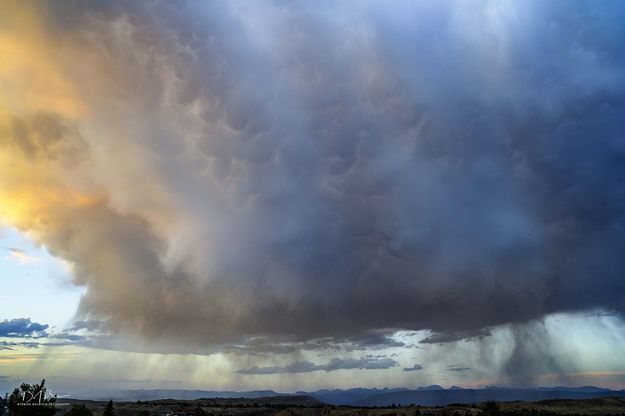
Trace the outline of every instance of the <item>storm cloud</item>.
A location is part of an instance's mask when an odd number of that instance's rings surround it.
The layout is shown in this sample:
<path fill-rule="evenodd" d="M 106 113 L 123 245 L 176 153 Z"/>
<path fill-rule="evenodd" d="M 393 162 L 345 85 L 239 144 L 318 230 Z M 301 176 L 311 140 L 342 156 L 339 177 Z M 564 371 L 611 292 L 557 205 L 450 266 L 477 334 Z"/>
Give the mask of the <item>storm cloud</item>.
<path fill-rule="evenodd" d="M 20 26 L 4 25 L 6 44 L 27 51 L 0 73 L 5 89 L 0 102 L 0 203 L 3 221 L 28 232 L 52 253 L 72 264 L 76 284 L 87 286 L 78 312 L 84 322 L 101 322 L 111 331 L 195 346 L 239 341 L 254 336 L 302 341 L 327 337 L 397 342 L 378 334 L 400 329 L 429 329 L 438 334 L 423 342 L 440 342 L 485 333 L 494 325 L 525 322 L 553 313 L 597 308 L 622 314 L 625 306 L 625 260 L 619 247 L 625 247 L 625 54 L 625 8 L 621 2 L 395 2 L 269 2 L 237 2 L 29 4 L 30 13 L 8 10 L 40 29 L 25 37 Z M 331 365 L 361 365 L 359 360 L 240 370 L 245 373 L 329 370 Z M 43 84 L 23 82 L 25 69 L 34 70 Z M 28 53 L 36 54 L 46 65 L 32 66 Z M 23 101 L 10 100 L 17 88 L 24 89 Z"/>

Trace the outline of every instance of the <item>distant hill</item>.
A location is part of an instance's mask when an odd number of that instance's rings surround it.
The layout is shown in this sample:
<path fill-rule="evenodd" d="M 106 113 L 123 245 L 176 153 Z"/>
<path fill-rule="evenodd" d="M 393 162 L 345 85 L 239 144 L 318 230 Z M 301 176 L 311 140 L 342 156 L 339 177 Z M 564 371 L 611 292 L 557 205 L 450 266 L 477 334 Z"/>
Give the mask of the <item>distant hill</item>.
<path fill-rule="evenodd" d="M 307 392 L 301 391 L 295 394 L 308 395 L 328 404 L 339 405 L 351 405 L 369 397 L 390 393 L 407 392 L 412 390 L 405 388 L 384 388 L 380 389 L 376 388 L 354 388 L 343 390 L 339 389 L 327 390 L 319 390 L 311 392 Z M 416 390 L 422 390 L 426 391 L 435 390 L 443 390 L 442 386 L 434 385 L 424 387 L 420 387 Z"/>
<path fill-rule="evenodd" d="M 347 416 L 411 416 L 415 415 L 432 416 L 485 416 L 497 414 L 512 416 L 548 416 L 552 415 L 571 416 L 612 416 L 625 414 L 625 398 L 616 397 L 585 399 L 553 399 L 538 401 L 525 401 L 499 402 L 494 407 L 500 411 L 484 412 L 486 405 L 453 404 L 443 407 L 405 407 L 400 409 L 378 408 L 338 407 L 333 410 L 308 396 L 278 396 L 254 399 L 224 398 L 189 400 L 166 399 L 149 401 L 115 402 L 115 416 L 136 416 L 148 414 L 152 416 L 165 416 L 169 415 L 186 416 L 318 416 L 322 415 Z M 108 401 L 81 401 L 95 415 L 101 415 Z M 60 407 L 56 416 L 63 416 L 67 409 Z M 74 399 L 68 401 L 73 404 L 79 401 Z"/>
<path fill-rule="evenodd" d="M 362 407 L 400 405 L 443 406 L 454 403 L 479 403 L 487 401 L 535 401 L 553 399 L 584 399 L 608 397 L 625 397 L 625 390 L 617 391 L 590 386 L 578 387 L 555 387 L 513 388 L 490 386 L 480 389 L 466 389 L 456 386 L 446 389 L 435 385 L 415 389 L 397 388 L 382 388 L 327 389 L 308 392 L 302 391 L 292 394 L 276 392 L 272 390 L 227 391 L 167 389 L 143 390 L 87 390 L 71 394 L 72 398 L 99 400 L 106 401 L 110 399 L 117 401 L 144 401 L 168 399 L 181 400 L 195 400 L 203 398 L 240 399 L 254 399 L 283 398 L 308 396 L 323 403 L 335 405 L 364 406 Z"/>
<path fill-rule="evenodd" d="M 375 394 L 347 404 L 355 406 L 375 406 L 406 405 L 415 404 L 425 406 L 443 406 L 454 403 L 479 403 L 487 401 L 534 401 L 552 399 L 584 399 L 606 397 L 625 397 L 625 391 L 614 391 L 605 389 L 584 387 L 585 388 L 560 388 L 556 387 L 550 388 L 543 387 L 522 389 L 516 388 L 502 388 L 493 387 L 481 389 L 461 389 L 457 388 L 445 390 L 411 390 L 381 393 Z"/>
<path fill-rule="evenodd" d="M 236 391 L 185 390 L 183 389 L 151 389 L 149 390 L 137 389 L 135 390 L 86 390 L 74 393 L 70 396 L 86 399 L 98 400 L 135 401 L 139 400 L 143 401 L 164 399 L 193 400 L 204 398 L 254 398 L 284 396 L 293 396 L 290 394 L 285 394 L 276 392 L 272 390 Z"/>
<path fill-rule="evenodd" d="M 625 398 L 613 397 L 607 398 L 579 399 L 576 400 L 564 399 L 553 399 L 540 401 L 524 402 L 514 402 L 502 403 L 500 406 L 502 410 L 515 412 L 517 414 L 536 415 L 536 411 L 541 412 L 548 411 L 556 414 L 565 415 L 620 415 L 625 413 Z"/>
<path fill-rule="evenodd" d="M 214 398 L 207 398 L 192 400 L 164 399 L 141 402 L 144 404 L 149 404 L 153 406 L 190 406 L 213 407 L 243 407 L 255 405 L 258 406 L 290 407 L 288 406 L 305 407 L 318 407 L 325 404 L 312 397 L 303 395 L 280 395 L 278 396 L 249 397 L 247 398 L 238 397 L 226 398 L 222 397 Z"/>
<path fill-rule="evenodd" d="M 311 392 L 306 392 L 302 391 L 295 393 L 297 394 L 308 395 L 318 400 L 327 404 L 342 405 L 354 403 L 367 397 L 373 396 L 378 394 L 382 394 L 394 392 L 409 391 L 406 388 L 390 389 L 385 388 L 381 389 L 373 388 L 369 389 L 365 388 L 355 388 L 353 389 L 349 389 L 343 390 L 339 389 L 327 390 L 319 390 Z"/>

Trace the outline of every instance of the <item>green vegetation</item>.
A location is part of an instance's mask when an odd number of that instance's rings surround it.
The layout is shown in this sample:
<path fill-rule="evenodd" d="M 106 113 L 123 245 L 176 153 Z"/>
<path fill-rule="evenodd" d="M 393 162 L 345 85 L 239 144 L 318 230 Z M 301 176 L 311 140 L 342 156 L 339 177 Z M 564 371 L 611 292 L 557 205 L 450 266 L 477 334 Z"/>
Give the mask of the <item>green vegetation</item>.
<path fill-rule="evenodd" d="M 44 380 L 42 383 L 33 385 L 24 384 L 14 391 L 6 401 L 11 404 L 11 416 L 52 416 L 56 413 L 55 402 L 60 409 L 56 415 L 71 416 L 601 416 L 625 416 L 625 398 L 614 397 L 574 400 L 548 400 L 529 402 L 497 402 L 491 401 L 478 404 L 465 404 L 457 403 L 446 406 L 432 407 L 413 405 L 404 406 L 396 404 L 392 406 L 362 408 L 347 406 L 327 405 L 306 396 L 281 396 L 253 399 L 231 398 L 210 398 L 194 400 L 177 400 L 171 399 L 131 402 L 117 402 L 114 406 L 112 401 L 79 401 L 68 399 L 73 405 L 69 411 L 65 411 L 56 400 L 47 393 Z M 31 395 L 47 405 L 41 406 L 21 406 L 17 404 L 26 396 L 27 402 Z"/>
<path fill-rule="evenodd" d="M 492 401 L 488 401 L 483 405 L 482 410 L 482 414 L 486 416 L 495 416 L 500 415 L 500 408 L 498 404 L 496 402 Z"/>
<path fill-rule="evenodd" d="M 84 403 L 78 403 L 80 404 L 75 404 L 73 405 L 71 410 L 64 415 L 66 416 L 93 416 L 93 413 L 86 407 Z"/>
<path fill-rule="evenodd" d="M 27 383 L 22 384 L 12 392 L 8 398 L 8 406 L 11 416 L 51 416 L 55 414 L 57 410 L 55 406 L 56 400 L 56 396 L 51 396 L 45 386 L 45 379 L 38 384 L 31 385 Z"/>
<path fill-rule="evenodd" d="M 112 400 L 110 400 L 107 404 L 104 410 L 103 415 L 104 416 L 115 416 L 115 411 L 114 409 Z"/>

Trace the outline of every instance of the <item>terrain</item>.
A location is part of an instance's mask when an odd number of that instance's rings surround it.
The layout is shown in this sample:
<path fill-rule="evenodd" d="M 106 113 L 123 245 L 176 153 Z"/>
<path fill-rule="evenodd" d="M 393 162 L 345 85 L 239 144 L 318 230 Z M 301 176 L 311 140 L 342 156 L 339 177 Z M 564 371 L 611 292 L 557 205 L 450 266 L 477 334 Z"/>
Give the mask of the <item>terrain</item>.
<path fill-rule="evenodd" d="M 194 390 L 154 390 L 98 391 L 100 399 L 58 396 L 56 404 L 56 416 L 102 416 L 109 399 L 114 403 L 114 416 L 374 416 L 457 416 L 530 415 L 534 416 L 563 415 L 625 415 L 625 392 L 594 387 L 542 387 L 521 389 L 517 388 L 491 387 L 480 389 L 464 389 L 456 386 L 447 389 L 434 385 L 415 389 L 378 389 L 320 390 L 310 393 L 278 394 L 270 390 L 239 392 L 225 392 Z M 8 416 L 4 407 L 0 397 L 0 416 Z M 37 416 L 37 411 L 33 409 L 22 416 Z M 131 397 L 136 399 L 119 399 L 116 395 Z M 82 412 L 77 412 L 76 405 L 84 406 Z M 158 398 L 169 393 L 170 398 Z M 22 412 L 16 412 L 15 416 L 20 416 Z"/>
<path fill-rule="evenodd" d="M 537 401 L 491 402 L 472 404 L 451 404 L 447 406 L 400 406 L 368 407 L 336 406 L 324 404 L 310 397 L 302 396 L 277 397 L 273 396 L 253 399 L 239 398 L 184 400 L 163 400 L 115 403 L 115 416 L 295 416 L 459 416 L 530 415 L 534 416 L 563 415 L 625 415 L 625 398 L 611 397 L 572 400 L 568 399 L 557 399 Z M 96 416 L 103 415 L 106 402 L 102 401 L 81 401 Z M 69 412 L 67 407 L 58 409 L 56 416 L 60 416 Z"/>
<path fill-rule="evenodd" d="M 455 386 L 447 389 L 437 385 L 412 389 L 402 388 L 390 389 L 364 388 L 320 390 L 310 392 L 300 391 L 293 394 L 280 393 L 270 390 L 240 391 L 176 390 L 87 390 L 72 393 L 70 397 L 76 397 L 95 400 L 135 401 L 139 400 L 143 401 L 164 399 L 195 400 L 203 398 L 215 398 L 226 399 L 230 398 L 247 399 L 258 399 L 270 397 L 274 400 L 281 397 L 285 400 L 289 397 L 310 397 L 324 404 L 363 407 L 400 405 L 405 406 L 413 404 L 424 406 L 444 406 L 454 403 L 477 403 L 489 401 L 535 401 L 553 399 L 586 399 L 602 397 L 625 397 L 625 390 L 613 390 L 591 386 L 579 387 L 546 387 L 524 388 L 488 387 L 477 389 L 467 389 Z"/>

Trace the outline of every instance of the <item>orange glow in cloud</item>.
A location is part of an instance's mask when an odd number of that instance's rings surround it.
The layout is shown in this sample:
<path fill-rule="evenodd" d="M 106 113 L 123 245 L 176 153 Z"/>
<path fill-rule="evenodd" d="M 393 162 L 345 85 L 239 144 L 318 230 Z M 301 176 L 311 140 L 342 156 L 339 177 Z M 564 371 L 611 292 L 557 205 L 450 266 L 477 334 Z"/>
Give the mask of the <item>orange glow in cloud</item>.
<path fill-rule="evenodd" d="M 70 83 L 65 80 L 47 58 L 45 50 L 36 42 L 30 42 L 26 39 L 16 39 L 11 36 L 0 35 L 0 52 L 4 58 L 0 61 L 0 104 L 4 109 L 9 108 L 20 113 L 24 113 L 34 109 L 39 110 L 53 111 L 67 117 L 75 117 L 81 114 L 84 110 L 82 103 L 77 98 Z"/>
<path fill-rule="evenodd" d="M 0 221 L 24 229 L 32 229 L 45 224 L 50 210 L 55 207 L 82 207 L 99 203 L 99 198 L 71 188 L 46 160 L 30 160 L 12 149 L 5 146 L 0 146 L 0 166 L 5 167 L 4 172 L 6 172 L 0 180 Z"/>
<path fill-rule="evenodd" d="M 74 120 L 84 112 L 85 108 L 77 93 L 75 86 L 67 78 L 60 67 L 59 54 L 63 44 L 47 34 L 40 15 L 44 11 L 34 9 L 33 4 L 9 1 L 3 5 L 3 15 L 0 19 L 0 112 L 0 165 L 3 175 L 0 179 L 0 221 L 22 228 L 31 228 L 39 221 L 44 221 L 47 209 L 55 205 L 78 205 L 90 202 L 89 197 L 66 187 L 56 173 L 51 162 L 44 157 L 33 157 L 20 151 L 30 140 L 26 137 L 21 137 L 13 120 L 32 117 L 39 113 L 53 114 L 66 120 Z M 44 154 L 48 151 L 42 147 L 34 150 Z"/>
<path fill-rule="evenodd" d="M 84 112 L 84 106 L 70 80 L 66 79 L 58 66 L 59 52 L 62 46 L 59 42 L 53 42 L 47 34 L 36 10 L 23 2 L 13 2 L 3 3 L 4 18 L 0 20 L 0 53 L 2 57 L 0 61 L 0 109 L 10 110 L 19 114 L 23 114 L 35 111 L 46 111 L 53 112 L 65 117 L 75 118 Z"/>
<path fill-rule="evenodd" d="M 27 353 L 0 353 L 0 365 L 31 361 L 37 361 L 46 358 L 67 359 L 71 359 L 77 356 L 82 355 L 82 353 L 72 352 L 61 352 L 59 353 L 43 353 L 39 354 Z"/>

